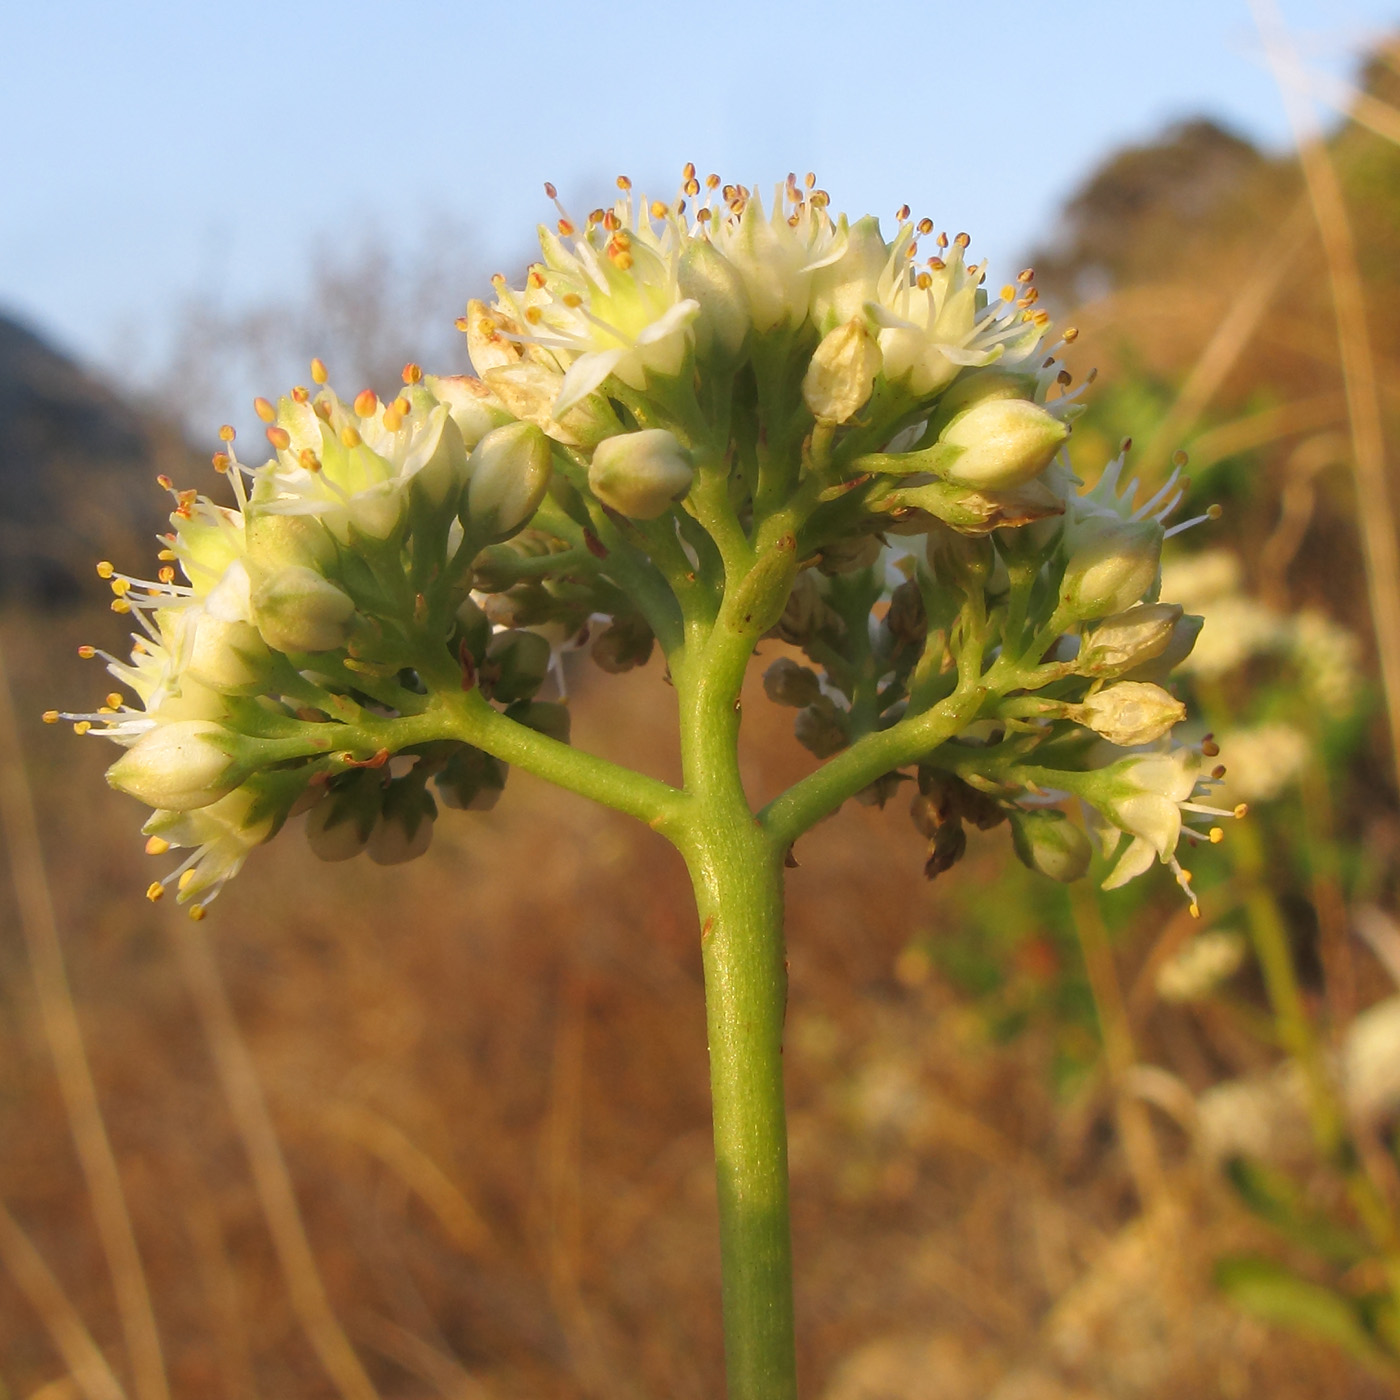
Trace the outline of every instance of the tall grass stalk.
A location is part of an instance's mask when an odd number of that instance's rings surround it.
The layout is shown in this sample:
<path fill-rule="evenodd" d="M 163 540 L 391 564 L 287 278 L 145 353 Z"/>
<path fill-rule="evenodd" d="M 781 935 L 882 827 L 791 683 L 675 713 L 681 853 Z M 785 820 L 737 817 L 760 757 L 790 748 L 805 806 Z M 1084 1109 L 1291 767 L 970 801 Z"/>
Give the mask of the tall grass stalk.
<path fill-rule="evenodd" d="M 254 1064 L 228 1001 L 209 940 L 198 924 L 185 924 L 173 933 L 171 942 L 195 1006 L 234 1122 L 248 1158 L 258 1198 L 269 1228 L 294 1311 L 318 1359 L 342 1400 L 378 1400 L 378 1393 L 333 1312 L 308 1239 L 291 1180 Z"/>
<path fill-rule="evenodd" d="M 1384 435 L 1378 383 L 1366 315 L 1365 293 L 1344 194 L 1328 150 L 1313 128 L 1313 114 L 1305 96 L 1307 82 L 1273 0 L 1249 0 L 1287 109 L 1324 254 L 1332 295 L 1338 347 L 1352 437 L 1357 516 L 1388 719 L 1393 763 L 1400 782 L 1400 547 L 1397 543 L 1396 517 L 1387 482 Z"/>
<path fill-rule="evenodd" d="M 102 1115 L 67 974 L 45 865 L 33 796 L 25 766 L 24 749 L 3 654 L 0 646 L 0 827 L 4 832 L 14 888 L 40 1014 L 116 1298 L 134 1389 L 140 1400 L 168 1400 L 169 1392 L 159 1331 L 114 1151 Z"/>

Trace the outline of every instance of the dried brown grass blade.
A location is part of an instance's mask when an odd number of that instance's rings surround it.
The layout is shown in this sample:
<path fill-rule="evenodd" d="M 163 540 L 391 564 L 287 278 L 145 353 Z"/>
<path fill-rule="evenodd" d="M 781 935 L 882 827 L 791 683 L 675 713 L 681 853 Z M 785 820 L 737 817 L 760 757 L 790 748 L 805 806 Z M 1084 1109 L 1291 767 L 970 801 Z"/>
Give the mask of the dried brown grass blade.
<path fill-rule="evenodd" d="M 378 1400 L 378 1394 L 334 1314 L 309 1242 L 288 1170 L 255 1067 L 230 1006 L 209 941 L 199 923 L 192 922 L 174 930 L 172 940 L 183 975 L 199 1016 L 222 1088 L 250 1164 L 256 1190 L 280 1264 L 294 1312 L 329 1379 L 344 1400 Z"/>
<path fill-rule="evenodd" d="M 1366 315 L 1364 290 L 1356 252 L 1354 234 L 1341 185 L 1326 147 L 1314 131 L 1304 92 L 1308 83 L 1272 0 L 1249 0 L 1285 103 L 1322 244 L 1332 292 L 1339 355 L 1351 429 L 1358 520 L 1396 774 L 1400 781 L 1400 546 L 1397 542 L 1395 513 L 1386 478 L 1384 437 L 1379 388 Z"/>
<path fill-rule="evenodd" d="M 398 1126 L 363 1105 L 345 1102 L 332 1105 L 326 1112 L 325 1126 L 338 1136 L 363 1148 L 381 1161 L 427 1206 L 456 1246 L 468 1257 L 484 1257 L 496 1252 L 491 1227 L 442 1168 Z"/>
<path fill-rule="evenodd" d="M 22 1228 L 15 1221 L 4 1204 L 0 1202 L 0 1261 L 38 1316 L 81 1394 L 88 1400 L 126 1400 L 125 1393 L 66 1293 Z"/>
<path fill-rule="evenodd" d="M 104 1124 L 67 975 L 48 882 L 31 787 L 25 767 L 23 742 L 14 708 L 13 694 L 0 648 L 0 827 L 4 832 L 19 914 L 41 1017 L 79 1161 L 85 1179 L 102 1248 L 113 1285 L 136 1395 L 142 1400 L 168 1400 L 169 1393 L 157 1323 L 113 1149 Z"/>
<path fill-rule="evenodd" d="M 1143 450 L 1137 465 L 1144 479 L 1150 481 L 1164 465 L 1222 385 L 1249 344 L 1300 248 L 1309 223 L 1308 201 L 1300 199 L 1272 239 L 1250 275 L 1245 279 L 1210 339 L 1201 352 L 1171 406 Z"/>

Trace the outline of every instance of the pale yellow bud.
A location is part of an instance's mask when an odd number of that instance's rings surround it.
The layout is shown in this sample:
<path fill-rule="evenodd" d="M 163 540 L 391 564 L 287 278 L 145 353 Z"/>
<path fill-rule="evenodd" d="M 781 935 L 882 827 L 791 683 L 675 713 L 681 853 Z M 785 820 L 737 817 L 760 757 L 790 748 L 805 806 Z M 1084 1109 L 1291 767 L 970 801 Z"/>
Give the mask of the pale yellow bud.
<path fill-rule="evenodd" d="M 828 333 L 816 348 L 803 381 L 802 390 L 805 402 L 816 418 L 829 423 L 846 423 L 869 399 L 883 360 L 880 349 L 862 317 L 857 316 Z"/>

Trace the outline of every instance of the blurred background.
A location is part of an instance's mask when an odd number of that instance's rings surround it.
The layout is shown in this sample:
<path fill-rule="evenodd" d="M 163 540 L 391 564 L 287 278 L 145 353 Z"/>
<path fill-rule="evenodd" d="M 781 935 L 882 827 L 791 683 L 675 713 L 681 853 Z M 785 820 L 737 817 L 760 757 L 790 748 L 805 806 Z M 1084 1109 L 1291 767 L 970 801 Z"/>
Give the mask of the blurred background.
<path fill-rule="evenodd" d="M 850 212 L 926 211 L 1008 275 L 1030 262 L 1059 322 L 1079 325 L 1073 370 L 1101 370 L 1074 451 L 1090 479 L 1126 434 L 1148 490 L 1188 451 L 1191 508 L 1220 503 L 1223 519 L 1174 540 L 1163 592 L 1208 620 L 1178 689 L 1223 751 L 1229 795 L 1252 815 L 1191 857 L 1205 917 L 1195 924 L 1165 876 L 1111 894 L 1047 885 L 1016 865 L 1003 826 L 933 885 L 903 805 L 851 807 L 804 839 L 791 875 L 789 1062 L 800 1360 L 805 1393 L 827 1400 L 1141 1400 L 1172 1396 L 1372 1397 L 1400 1393 L 1400 811 L 1400 583 L 1393 512 L 1400 389 L 1400 14 L 1381 0 L 1072 9 L 990 0 L 971 15 L 882 5 L 653 8 L 354 3 L 29 7 L 6 16 L 8 65 L 0 103 L 0 815 L 0 1397 L 701 1400 L 723 1389 L 698 934 L 680 861 L 652 834 L 515 774 L 495 812 L 445 815 L 428 856 L 405 868 L 317 864 L 294 825 L 252 859 L 201 926 L 145 899 L 138 810 L 101 781 L 111 751 L 37 722 L 48 705 L 84 710 L 109 687 L 77 646 L 123 647 L 92 561 L 144 572 L 163 516 L 156 474 L 214 491 L 206 456 L 220 422 L 250 425 L 252 394 L 284 391 L 319 353 L 340 385 L 391 387 L 404 360 L 466 370 L 453 320 L 494 270 L 521 272 L 549 178 L 573 208 L 603 203 L 616 173 L 668 195 L 685 160 L 752 185 L 810 169 Z M 673 777 L 671 695 L 657 666 L 601 681 L 584 657 L 570 673 L 575 742 Z M 744 713 L 747 777 L 759 802 L 807 770 L 787 717 L 756 694 Z"/>

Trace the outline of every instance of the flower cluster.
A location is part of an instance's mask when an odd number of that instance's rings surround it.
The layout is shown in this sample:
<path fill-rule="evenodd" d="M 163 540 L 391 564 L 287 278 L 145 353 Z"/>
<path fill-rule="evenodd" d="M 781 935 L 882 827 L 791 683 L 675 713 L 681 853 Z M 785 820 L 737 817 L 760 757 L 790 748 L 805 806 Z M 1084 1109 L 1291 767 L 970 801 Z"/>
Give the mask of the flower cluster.
<path fill-rule="evenodd" d="M 822 759 L 888 731 L 908 736 L 907 753 L 859 795 L 881 803 L 904 781 L 916 782 L 915 819 L 930 840 L 930 875 L 961 856 L 967 828 L 1009 823 L 1021 859 L 1059 880 L 1079 877 L 1091 863 L 1088 841 L 1055 802 L 1080 797 L 1108 854 L 1129 838 L 1107 881 L 1117 885 L 1158 859 L 1175 870 L 1185 814 L 1224 815 L 1199 800 L 1214 779 L 1168 737 L 1185 712 L 1163 683 L 1198 635 L 1200 619 L 1157 597 L 1160 553 L 1182 495 L 1176 476 L 1141 505 L 1119 458 L 1084 492 L 1065 455 L 1080 397 L 1058 356 L 1075 331 L 1051 341 L 1030 268 L 992 295 L 964 233 L 951 237 L 902 207 L 888 241 L 876 219 L 835 216 L 813 177 L 778 184 L 770 197 L 687 168 L 675 199 L 650 202 L 620 178 L 617 201 L 578 220 L 560 206 L 520 287 L 501 279 L 459 319 L 476 376 L 425 376 L 411 365 L 393 398 L 337 396 L 316 360 L 311 385 L 256 405 L 272 455 L 258 467 L 237 460 L 230 429 L 213 463 L 232 489 L 225 504 L 179 490 L 156 582 L 99 568 L 138 627 L 130 660 L 106 659 L 125 689 L 94 713 L 67 717 L 125 746 L 109 780 L 152 806 L 148 850 L 191 852 L 168 878 L 198 914 L 250 851 L 301 809 L 312 848 L 326 859 L 404 860 L 426 849 L 438 806 L 489 807 L 503 787 L 507 763 L 567 737 L 567 711 L 536 696 L 563 650 L 585 644 L 607 672 L 643 665 L 659 642 L 671 667 L 716 631 L 753 649 L 767 635 L 797 648 L 767 670 L 769 696 L 797 708 L 797 737 Z M 918 747 L 921 722 L 948 709 L 963 728 Z"/>

